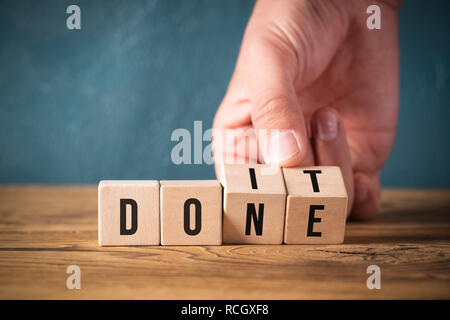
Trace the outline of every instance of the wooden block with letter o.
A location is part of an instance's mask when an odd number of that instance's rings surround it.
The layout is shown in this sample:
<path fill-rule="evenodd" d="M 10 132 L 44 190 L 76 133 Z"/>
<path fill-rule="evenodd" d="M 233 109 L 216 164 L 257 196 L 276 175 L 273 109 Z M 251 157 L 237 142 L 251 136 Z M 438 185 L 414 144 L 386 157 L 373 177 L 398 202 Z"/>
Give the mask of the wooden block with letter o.
<path fill-rule="evenodd" d="M 218 180 L 195 180 L 177 181 L 161 181 L 161 245 L 220 245 L 222 242 L 222 188 Z"/>
<path fill-rule="evenodd" d="M 286 193 L 281 170 L 279 167 L 275 166 L 256 164 L 224 164 L 221 168 L 221 181 L 224 187 L 223 226 L 223 243 L 281 244 L 283 240 L 283 236 L 285 215 L 285 207 Z"/>
<path fill-rule="evenodd" d="M 98 223 L 99 244 L 104 246 L 115 245 L 160 245 L 159 198 L 159 185 L 158 181 L 125 181 L 100 181 L 98 188 Z"/>
<path fill-rule="evenodd" d="M 283 168 L 283 172 L 288 196 L 287 195 L 286 217 L 284 239 L 285 244 L 335 244 L 342 243 L 344 239 L 345 226 L 347 214 L 347 194 L 341 172 L 339 167 L 325 166 L 319 167 Z"/>

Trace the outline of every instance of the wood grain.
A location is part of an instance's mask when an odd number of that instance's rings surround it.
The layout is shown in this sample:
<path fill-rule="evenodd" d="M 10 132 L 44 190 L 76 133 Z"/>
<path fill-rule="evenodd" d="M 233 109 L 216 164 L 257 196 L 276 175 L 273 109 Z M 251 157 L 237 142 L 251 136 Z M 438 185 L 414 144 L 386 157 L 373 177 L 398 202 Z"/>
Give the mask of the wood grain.
<path fill-rule="evenodd" d="M 289 299 L 310 298 L 359 299 L 400 298 L 413 299 L 450 298 L 450 191 L 384 190 L 382 196 L 382 211 L 375 220 L 368 222 L 348 222 L 344 244 L 338 245 L 264 245 L 141 247 L 100 247 L 97 243 L 97 186 L 2 186 L 0 190 L 0 299 L 7 299 L 198 299 Z M 381 290 L 368 290 L 366 286 L 366 267 L 372 264 L 380 266 L 382 275 Z M 81 290 L 67 290 L 66 285 L 66 267 L 73 264 L 81 267 Z"/>

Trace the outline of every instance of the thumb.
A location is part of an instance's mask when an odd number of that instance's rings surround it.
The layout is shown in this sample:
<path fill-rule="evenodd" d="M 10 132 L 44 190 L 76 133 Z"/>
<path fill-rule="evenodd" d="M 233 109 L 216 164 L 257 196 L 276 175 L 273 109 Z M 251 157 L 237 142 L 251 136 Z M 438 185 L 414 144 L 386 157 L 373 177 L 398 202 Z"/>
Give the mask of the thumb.
<path fill-rule="evenodd" d="M 313 158 L 304 117 L 299 105 L 294 86 L 294 80 L 292 76 L 286 69 L 286 62 L 275 52 L 271 51 L 270 47 L 266 46 L 260 49 L 258 54 L 253 54 L 246 65 L 247 69 L 245 82 L 249 99 L 252 105 L 251 118 L 258 140 L 264 162 L 289 167 L 300 165 L 313 165 Z"/>

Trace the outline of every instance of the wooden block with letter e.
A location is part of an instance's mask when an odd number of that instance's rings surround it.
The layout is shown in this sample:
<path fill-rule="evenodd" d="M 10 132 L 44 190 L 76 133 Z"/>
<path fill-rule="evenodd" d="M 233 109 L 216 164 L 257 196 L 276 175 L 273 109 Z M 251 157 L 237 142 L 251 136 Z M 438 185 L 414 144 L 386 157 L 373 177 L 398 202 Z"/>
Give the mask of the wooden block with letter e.
<path fill-rule="evenodd" d="M 99 244 L 104 246 L 113 245 L 160 245 L 159 194 L 159 185 L 158 181 L 125 181 L 100 181 L 98 188 L 98 224 Z"/>
<path fill-rule="evenodd" d="M 224 187 L 223 226 L 223 243 L 270 244 L 281 244 L 283 239 L 286 193 L 282 173 L 279 167 L 275 166 L 256 164 L 224 164 L 221 168 L 221 181 Z"/>
<path fill-rule="evenodd" d="M 347 214 L 347 194 L 341 172 L 339 167 L 326 166 L 320 167 L 309 167 L 283 168 L 283 172 L 288 196 L 287 195 L 286 217 L 284 239 L 285 244 L 335 244 L 342 243 L 344 239 L 345 226 Z"/>
<path fill-rule="evenodd" d="M 222 242 L 222 188 L 218 180 L 187 180 L 185 181 L 161 181 L 161 245 L 220 245 Z"/>

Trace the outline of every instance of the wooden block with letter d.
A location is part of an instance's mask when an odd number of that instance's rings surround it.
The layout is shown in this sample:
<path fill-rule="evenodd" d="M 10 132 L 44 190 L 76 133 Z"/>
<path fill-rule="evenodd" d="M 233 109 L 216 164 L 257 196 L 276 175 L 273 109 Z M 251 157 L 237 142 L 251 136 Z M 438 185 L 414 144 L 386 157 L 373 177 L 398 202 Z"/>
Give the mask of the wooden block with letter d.
<path fill-rule="evenodd" d="M 218 245 L 222 244 L 222 188 L 218 180 L 187 180 L 185 181 L 161 181 L 161 245 Z"/>
<path fill-rule="evenodd" d="M 286 193 L 281 170 L 279 167 L 275 166 L 256 164 L 222 164 L 220 176 L 224 189 L 223 224 L 223 243 L 271 244 L 281 244 L 283 240 L 283 236 L 285 215 L 285 207 Z"/>
<path fill-rule="evenodd" d="M 283 172 L 287 191 L 286 220 L 285 225 L 284 242 L 287 244 L 338 244 L 343 242 L 344 236 L 347 213 L 347 194 L 342 175 L 339 167 L 325 166 L 321 167 L 309 167 L 283 168 Z"/>
<path fill-rule="evenodd" d="M 126 245 L 160 245 L 159 194 L 159 185 L 158 181 L 125 181 L 100 181 L 98 188 L 98 224 L 99 244 L 103 246 Z"/>

